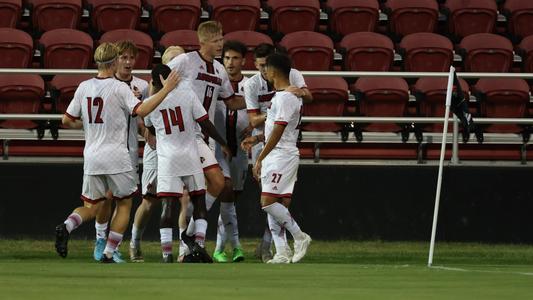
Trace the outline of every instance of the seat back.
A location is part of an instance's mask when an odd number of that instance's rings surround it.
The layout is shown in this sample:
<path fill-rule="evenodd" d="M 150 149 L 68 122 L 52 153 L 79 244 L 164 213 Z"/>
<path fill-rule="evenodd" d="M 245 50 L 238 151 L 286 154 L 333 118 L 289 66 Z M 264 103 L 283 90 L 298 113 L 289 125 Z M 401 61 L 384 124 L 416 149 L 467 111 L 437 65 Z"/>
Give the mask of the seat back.
<path fill-rule="evenodd" d="M 449 12 L 448 21 L 448 28 L 450 33 L 459 38 L 465 37 L 472 34 L 481 33 L 489 33 L 493 32 L 497 17 L 497 6 L 495 0 L 447 0 L 445 6 Z"/>
<path fill-rule="evenodd" d="M 0 28 L 6 27 L 15 28 L 21 16 L 22 2 L 21 0 L 5 0 L 0 2 Z"/>
<path fill-rule="evenodd" d="M 269 36 L 259 32 L 253 31 L 234 31 L 228 33 L 224 35 L 224 40 L 236 40 L 241 42 L 245 44 L 248 50 L 245 56 L 245 64 L 243 68 L 245 70 L 255 70 L 254 59 L 253 52 L 258 45 L 264 43 L 273 44 L 272 40 Z"/>
<path fill-rule="evenodd" d="M 513 51 L 513 47 L 510 41 L 504 37 L 498 35 L 487 33 L 480 33 L 467 36 L 462 40 L 459 46 L 464 55 L 464 67 L 467 72 L 509 72 L 514 58 Z"/>
<path fill-rule="evenodd" d="M 259 0 L 210 0 L 209 2 L 213 10 L 211 19 L 221 22 L 224 33 L 229 33 L 229 32 L 245 30 L 254 31 L 260 18 L 260 4 Z"/>
<path fill-rule="evenodd" d="M 528 36 L 522 40 L 518 47 L 521 53 L 522 57 L 522 67 L 523 71 L 529 73 L 533 72 L 533 36 Z"/>
<path fill-rule="evenodd" d="M 438 19 L 438 6 L 436 0 L 389 0 L 386 4 L 390 11 L 389 19 L 390 31 L 397 37 L 401 37 L 410 34 L 420 32 L 434 32 Z"/>
<path fill-rule="evenodd" d="M 344 54 L 344 59 L 343 66 L 344 70 L 355 71 L 388 71 L 394 59 L 394 49 L 392 41 L 387 37 L 378 33 L 368 32 L 359 32 L 349 34 L 343 38 L 339 45 L 339 46 Z"/>
<path fill-rule="evenodd" d="M 30 114 L 35 114 L 39 112 L 41 100 L 44 96 L 44 80 L 38 75 L 19 75 L 10 74 L 6 75 L 0 75 L 0 113 L 7 114 L 15 114 L 19 113 Z M 5 120 L 0 123 L 0 127 L 9 128 L 22 128 L 26 129 L 38 127 L 36 123 L 30 120 Z"/>
<path fill-rule="evenodd" d="M 126 29 L 120 29 L 107 32 L 102 35 L 100 42 L 111 42 L 111 43 L 123 40 L 131 40 L 135 44 L 139 51 L 136 60 L 135 64 L 132 68 L 139 69 L 151 69 L 152 62 L 154 53 L 154 49 L 153 42 L 150 36 L 146 33 L 134 30 Z"/>
<path fill-rule="evenodd" d="M 47 68 L 70 69 L 83 69 L 87 68 L 92 60 L 93 48 L 93 40 L 87 33 L 72 29 L 55 29 L 44 33 L 39 42 L 43 50 L 41 55 L 42 61 L 42 67 Z"/>
<path fill-rule="evenodd" d="M 267 2 L 267 4 L 271 11 L 270 23 L 272 32 L 279 32 L 283 34 L 299 31 L 315 31 L 318 25 L 320 13 L 320 6 L 318 0 L 293 0 L 289 1 L 283 0 L 271 0 Z"/>
<path fill-rule="evenodd" d="M 201 16 L 201 5 L 200 0 L 147 0 L 147 6 L 151 11 L 151 25 L 155 32 L 165 33 L 177 30 L 196 30 Z"/>
<path fill-rule="evenodd" d="M 115 0 L 111 1 L 103 0 L 88 0 L 88 3 L 92 6 L 91 17 L 91 22 L 93 30 L 100 32 L 105 32 L 118 29 L 135 29 L 139 22 L 141 14 L 141 4 L 140 0 Z"/>
<path fill-rule="evenodd" d="M 400 44 L 403 54 L 403 65 L 405 71 L 420 72 L 446 72 L 453 61 L 453 44 L 444 36 L 432 33 L 416 33 L 405 36 L 402 40 Z"/>
<path fill-rule="evenodd" d="M 2 37 L 0 40 L 0 68 L 25 68 L 29 66 L 31 62 L 33 53 L 33 41 L 30 35 L 23 31 L 12 28 L 0 28 L 0 36 Z"/>
<path fill-rule="evenodd" d="M 520 39 L 532 35 L 533 35 L 533 1 L 513 0 L 506 0 L 504 4 L 504 12 L 508 17 L 508 32 Z"/>
<path fill-rule="evenodd" d="M 330 0 L 325 4 L 330 13 L 328 18 L 330 31 L 341 36 L 343 36 L 355 32 L 371 32 L 375 29 L 379 16 L 379 5 L 377 0 Z"/>
<path fill-rule="evenodd" d="M 293 67 L 299 70 L 306 71 L 314 70 L 317 71 L 326 71 L 332 69 L 333 59 L 333 43 L 329 37 L 323 34 L 309 31 L 300 31 L 287 34 L 281 41 L 280 45 L 286 48 L 292 60 Z"/>
<path fill-rule="evenodd" d="M 76 90 L 80 83 L 91 78 L 91 75 L 56 75 L 50 82 L 50 92 L 55 104 L 55 112 L 57 113 L 64 114 L 69 104 L 73 97 Z"/>
<path fill-rule="evenodd" d="M 82 7 L 82 0 L 32 0 L 33 7 L 32 14 L 32 21 L 34 30 L 41 32 L 47 31 L 60 28 L 69 28 L 73 29 L 77 28 L 81 17 Z"/>
<path fill-rule="evenodd" d="M 193 30 L 175 30 L 167 33 L 163 35 L 159 42 L 160 46 L 167 48 L 170 46 L 181 46 L 187 52 L 194 51 L 200 49 L 199 38 L 198 40 L 197 32 Z"/>

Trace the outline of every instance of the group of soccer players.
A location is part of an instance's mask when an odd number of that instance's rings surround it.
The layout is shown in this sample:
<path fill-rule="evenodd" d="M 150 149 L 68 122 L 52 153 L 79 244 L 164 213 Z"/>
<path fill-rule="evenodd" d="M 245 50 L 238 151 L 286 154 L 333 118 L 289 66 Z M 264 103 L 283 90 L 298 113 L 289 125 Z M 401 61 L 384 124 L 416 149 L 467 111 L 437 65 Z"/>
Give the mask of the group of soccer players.
<path fill-rule="evenodd" d="M 143 199 L 135 214 L 129 248 L 131 262 L 142 262 L 141 240 L 143 231 L 156 203 L 161 202 L 160 230 L 162 262 L 173 262 L 173 229 L 178 222 L 180 244 L 177 262 L 240 262 L 244 256 L 239 240 L 235 201 L 243 187 L 248 167 L 248 153 L 251 153 L 254 176 L 261 184 L 261 207 L 267 215 L 267 229 L 255 254 L 267 263 L 296 263 L 304 257 L 311 240 L 310 236 L 303 232 L 288 211 L 297 174 L 299 155 L 297 143 L 303 102 L 313 100 L 300 72 L 292 68 L 289 57 L 268 44 L 261 44 L 254 51 L 254 63 L 260 73 L 247 79 L 241 73 L 247 48 L 238 41 L 223 41 L 221 23 L 209 21 L 201 24 L 197 31 L 201 48 L 197 51 L 186 53 L 178 46 L 168 48 L 162 57 L 162 64 L 154 67 L 150 84 L 132 75 L 137 49 L 131 42 L 103 43 L 95 51 L 94 58 L 98 68 L 98 77 L 81 82 L 63 118 L 63 124 L 72 128 L 83 128 L 85 133 L 84 170 L 82 193 L 83 206 L 76 208 L 56 229 L 56 251 L 62 257 L 67 257 L 70 232 L 85 222 L 95 219 L 96 239 L 93 258 L 104 263 L 125 262 L 117 249 L 128 226 L 133 197 L 139 184 L 138 165 L 138 134 L 146 139 L 143 160 L 142 189 Z M 217 199 L 220 203 L 216 247 L 212 257 L 205 251 L 207 213 Z M 285 230 L 290 232 L 294 240 L 294 254 L 287 241 Z M 233 252 L 230 259 L 225 252 L 225 243 L 230 242 Z M 221 55 L 224 65 L 214 59 Z M 272 241 L 276 251 L 274 256 L 271 251 Z"/>

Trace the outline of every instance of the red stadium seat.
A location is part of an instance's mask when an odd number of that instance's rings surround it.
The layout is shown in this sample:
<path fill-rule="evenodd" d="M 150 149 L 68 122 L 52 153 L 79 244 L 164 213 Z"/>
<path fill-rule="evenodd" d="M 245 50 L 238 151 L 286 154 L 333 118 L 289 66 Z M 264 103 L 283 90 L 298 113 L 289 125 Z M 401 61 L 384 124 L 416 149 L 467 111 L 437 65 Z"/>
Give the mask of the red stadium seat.
<path fill-rule="evenodd" d="M 357 33 L 351 33 L 343 38 L 339 45 L 339 50 L 343 53 L 344 59 L 343 66 L 344 70 L 355 71 L 388 71 L 394 59 L 394 49 L 392 41 L 387 37 L 378 33 L 368 32 L 359 32 Z"/>
<path fill-rule="evenodd" d="M 480 104 L 480 113 L 482 117 L 493 118 L 521 118 L 528 117 L 528 105 L 530 100 L 529 93 L 529 86 L 525 80 L 516 78 L 481 78 L 476 84 L 473 89 L 477 99 Z M 504 133 L 521 133 L 524 128 L 522 125 L 510 124 L 498 124 L 496 125 L 488 125 L 483 129 L 487 132 Z"/>
<path fill-rule="evenodd" d="M 463 55 L 464 67 L 467 72 L 509 72 L 514 58 L 513 51 L 513 46 L 509 40 L 504 37 L 495 34 L 487 33 L 480 33 L 467 36 L 459 44 L 460 51 Z"/>
<path fill-rule="evenodd" d="M 86 0 L 91 8 L 92 6 L 91 17 L 91 21 L 92 29 L 98 32 L 105 32 L 118 29 L 135 29 L 139 22 L 141 13 L 141 4 L 140 0 L 116 0 L 112 1 L 102 0 Z"/>
<path fill-rule="evenodd" d="M 21 0 L 2 0 L 0 3 L 0 28 L 4 27 L 8 27 L 15 28 L 21 16 L 22 2 Z"/>
<path fill-rule="evenodd" d="M 403 55 L 403 65 L 405 71 L 420 72 L 446 72 L 453 61 L 453 44 L 444 36 L 432 33 L 416 33 L 405 36 L 402 40 L 399 46 Z"/>
<path fill-rule="evenodd" d="M 17 75 L 10 74 L 6 75 L 0 75 L 0 113 L 4 113 L 15 114 L 19 113 L 32 114 L 38 113 L 40 108 L 41 102 L 45 92 L 43 79 L 38 75 Z M 0 127 L 9 128 L 23 128 L 28 129 L 37 127 L 37 123 L 29 120 L 8 120 L 0 122 Z"/>
<path fill-rule="evenodd" d="M 328 19 L 329 23 L 329 28 L 331 32 L 337 35 L 342 36 L 355 32 L 369 32 L 374 31 L 379 17 L 379 5 L 377 0 L 330 0 L 324 4 L 329 15 Z"/>
<path fill-rule="evenodd" d="M 434 32 L 438 19 L 438 6 L 435 0 L 389 0 L 386 4 L 389 11 L 389 23 L 390 31 L 398 38 L 412 33 L 425 32 Z"/>
<path fill-rule="evenodd" d="M 508 32 L 520 39 L 532 35 L 533 35 L 533 1 L 515 0 L 506 0 L 503 7 L 504 14 L 508 17 Z"/>
<path fill-rule="evenodd" d="M 289 1 L 283 0 L 268 0 L 267 5 L 271 14 L 270 17 L 271 31 L 283 34 L 299 31 L 314 31 L 317 29 L 320 15 L 320 6 L 318 0 L 293 0 Z"/>
<path fill-rule="evenodd" d="M 445 7 L 448 12 L 448 27 L 451 34 L 460 39 L 469 35 L 479 33 L 489 33 L 493 32 L 494 26 L 497 19 L 497 6 L 495 0 L 446 0 Z"/>
<path fill-rule="evenodd" d="M 60 28 L 69 28 L 74 29 L 78 27 L 82 12 L 82 0 L 32 0 L 30 1 L 32 8 L 32 21 L 34 30 L 41 32 L 47 31 Z"/>
<path fill-rule="evenodd" d="M 245 58 L 246 59 L 244 68 L 242 69 L 249 70 L 255 70 L 253 52 L 258 45 L 264 43 L 273 44 L 272 40 L 269 36 L 259 32 L 251 31 L 234 31 L 224 35 L 224 40 L 236 40 L 241 42 L 246 45 L 248 51 L 247 52 Z"/>
<path fill-rule="evenodd" d="M 150 36 L 146 33 L 134 30 L 126 29 L 120 29 L 107 32 L 102 35 L 100 42 L 111 42 L 111 43 L 123 40 L 129 40 L 133 42 L 139 50 L 135 65 L 134 64 L 133 68 L 138 69 L 147 69 L 151 68 L 154 52 L 154 47 L 153 42 Z"/>
<path fill-rule="evenodd" d="M 50 90 L 51 96 L 54 100 L 55 104 L 55 112 L 61 114 L 65 113 L 68 106 L 74 95 L 75 91 L 81 82 L 89 79 L 94 76 L 88 75 L 56 75 L 50 82 Z"/>
<path fill-rule="evenodd" d="M 33 50 L 33 41 L 30 35 L 23 31 L 11 28 L 0 28 L 0 36 L 2 37 L 0 40 L 0 68 L 24 68 L 29 67 L 32 60 Z"/>
<path fill-rule="evenodd" d="M 332 69 L 333 59 L 333 42 L 329 37 L 323 34 L 310 31 L 301 31 L 290 33 L 284 36 L 279 45 L 286 48 L 292 60 L 293 66 L 295 68 L 304 71 L 326 71 Z"/>
<path fill-rule="evenodd" d="M 522 60 L 522 70 L 525 72 L 529 73 L 533 72 L 533 36 L 527 36 L 529 37 L 524 38 L 518 47 L 520 54 L 521 52 Z"/>
<path fill-rule="evenodd" d="M 252 31 L 256 29 L 257 24 L 260 18 L 260 0 L 208 0 L 212 8 L 212 14 L 211 19 L 221 22 L 224 33 L 227 33 L 235 31 L 248 30 Z"/>
<path fill-rule="evenodd" d="M 200 0 L 146 0 L 146 5 L 151 13 L 151 20 L 152 28 L 157 32 L 165 33 L 176 30 L 196 30 L 201 14 L 201 5 Z"/>
<path fill-rule="evenodd" d="M 341 77 L 335 77 L 326 76 L 322 77 L 306 77 L 305 80 L 308 88 L 313 96 L 313 100 L 311 103 L 303 105 L 303 116 L 342 116 L 344 113 L 345 105 L 348 98 L 348 86 L 345 80 Z M 341 131 L 343 128 L 343 124 L 337 123 L 304 123 L 301 129 L 308 131 L 335 132 Z"/>
<path fill-rule="evenodd" d="M 373 117 L 404 117 L 407 113 L 407 107 L 409 99 L 408 87 L 407 83 L 403 78 L 393 77 L 384 78 L 378 77 L 363 77 L 358 79 L 352 87 L 352 92 L 354 92 L 358 101 L 358 114 L 362 116 Z M 359 125 L 364 131 L 387 132 L 406 132 L 406 126 L 399 124 L 376 124 L 372 123 L 367 125 Z"/>
<path fill-rule="evenodd" d="M 200 49 L 200 46 L 197 34 L 197 32 L 193 30 L 177 30 L 168 32 L 162 36 L 161 40 L 159 41 L 159 45 L 167 49 L 170 46 L 181 46 L 186 52 L 193 51 Z"/>
<path fill-rule="evenodd" d="M 55 29 L 44 33 L 39 41 L 42 47 L 41 57 L 43 68 L 57 68 L 61 69 L 65 68 L 72 69 L 83 69 L 87 68 L 92 60 L 93 50 L 93 39 L 86 33 L 72 29 Z"/>

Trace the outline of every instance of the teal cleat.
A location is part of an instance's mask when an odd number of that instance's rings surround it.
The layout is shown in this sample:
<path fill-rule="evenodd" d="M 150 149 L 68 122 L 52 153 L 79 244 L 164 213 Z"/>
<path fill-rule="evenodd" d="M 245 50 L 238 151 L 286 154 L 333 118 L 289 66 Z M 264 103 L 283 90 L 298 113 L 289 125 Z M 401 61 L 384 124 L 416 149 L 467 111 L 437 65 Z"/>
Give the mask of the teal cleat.
<path fill-rule="evenodd" d="M 121 253 L 117 250 L 115 250 L 115 252 L 113 254 L 112 258 L 115 262 L 116 263 L 126 263 L 126 262 L 122 257 Z"/>
<path fill-rule="evenodd" d="M 103 257 L 103 253 L 105 249 L 106 245 L 106 239 L 100 238 L 98 238 L 95 243 L 94 252 L 93 251 L 93 256 L 96 261 L 101 261 L 102 257 Z"/>

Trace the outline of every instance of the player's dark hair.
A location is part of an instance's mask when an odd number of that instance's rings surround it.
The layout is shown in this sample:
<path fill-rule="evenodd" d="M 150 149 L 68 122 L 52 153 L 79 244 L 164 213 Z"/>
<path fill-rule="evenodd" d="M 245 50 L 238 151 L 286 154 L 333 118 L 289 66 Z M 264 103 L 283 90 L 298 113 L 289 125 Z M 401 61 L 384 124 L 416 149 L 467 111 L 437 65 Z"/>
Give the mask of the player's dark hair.
<path fill-rule="evenodd" d="M 171 71 L 171 69 L 166 65 L 162 64 L 158 64 L 152 69 L 151 73 L 152 81 L 152 85 L 158 90 L 160 90 L 163 86 L 159 76 L 160 75 L 165 79 L 167 78 Z"/>
<path fill-rule="evenodd" d="M 263 44 L 259 44 L 254 50 L 254 59 L 259 58 L 265 58 L 269 56 L 271 54 L 275 52 L 275 48 L 273 45 L 266 43 L 261 43 Z"/>
<path fill-rule="evenodd" d="M 291 68 L 291 60 L 287 55 L 278 53 L 273 53 L 266 58 L 266 66 L 269 68 L 273 68 L 279 71 L 287 78 L 289 78 L 289 76 Z"/>
<path fill-rule="evenodd" d="M 229 41 L 225 41 L 223 46 L 222 55 L 224 56 L 226 52 L 230 50 L 240 53 L 242 57 L 245 57 L 247 50 L 247 48 L 242 42 L 234 40 L 227 40 Z"/>

